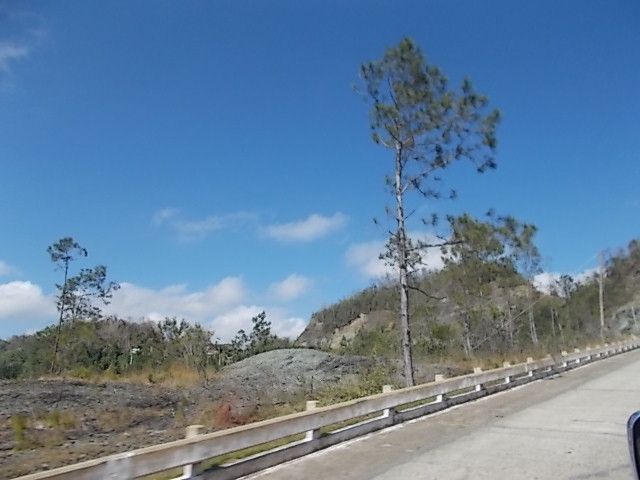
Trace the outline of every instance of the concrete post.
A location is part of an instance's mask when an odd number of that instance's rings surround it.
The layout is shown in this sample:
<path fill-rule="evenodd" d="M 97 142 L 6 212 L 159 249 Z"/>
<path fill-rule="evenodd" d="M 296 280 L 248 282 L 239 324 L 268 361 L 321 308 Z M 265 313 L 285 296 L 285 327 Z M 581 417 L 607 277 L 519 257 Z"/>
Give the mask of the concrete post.
<path fill-rule="evenodd" d="M 435 382 L 440 382 L 445 380 L 445 375 L 441 374 L 435 374 Z M 445 398 L 443 394 L 438 394 L 436 397 L 436 402 L 440 402 L 444 401 Z"/>
<path fill-rule="evenodd" d="M 562 350 L 561 353 L 562 357 L 566 357 L 568 355 L 567 351 Z M 563 358 L 563 361 L 562 366 L 565 367 L 567 366 L 567 362 L 566 359 Z"/>
<path fill-rule="evenodd" d="M 506 361 L 504 362 L 503 363 L 503 368 L 507 368 L 511 366 L 510 362 Z M 503 383 L 510 383 L 510 376 L 506 376 L 505 378 L 505 382 Z"/>
<path fill-rule="evenodd" d="M 389 417 L 393 418 L 395 415 L 395 409 L 393 408 L 388 408 L 383 410 L 383 415 L 381 415 L 385 418 Z M 389 393 L 393 391 L 393 386 L 391 385 L 383 385 L 382 389 L 382 393 Z"/>
<path fill-rule="evenodd" d="M 482 368 L 480 367 L 474 367 L 474 374 L 482 373 Z M 477 392 L 482 390 L 482 384 L 479 384 L 475 385 L 475 391 Z"/>
<path fill-rule="evenodd" d="M 574 348 L 574 353 L 579 353 L 581 350 L 578 348 Z M 580 358 L 577 358 L 576 360 L 576 364 L 579 364 L 581 362 Z"/>
<path fill-rule="evenodd" d="M 532 357 L 527 357 L 526 359 L 526 363 L 529 364 L 533 363 L 533 361 L 534 361 Z M 533 370 L 529 369 L 527 372 L 527 375 L 530 377 L 534 376 L 533 375 Z"/>
<path fill-rule="evenodd" d="M 316 439 L 319 438 L 320 434 L 321 433 L 319 429 L 314 429 L 316 430 L 308 430 L 305 434 L 305 441 L 311 441 Z M 317 408 L 317 404 L 318 402 L 314 400 L 311 400 L 306 402 L 306 411 L 308 411 L 313 410 Z"/>
<path fill-rule="evenodd" d="M 188 479 L 193 477 L 201 473 L 199 468 L 201 463 L 193 463 L 195 464 L 183 465 L 183 472 L 182 479 Z M 186 427 L 186 431 L 185 438 L 192 438 L 200 435 L 205 426 L 201 425 L 190 425 Z"/>

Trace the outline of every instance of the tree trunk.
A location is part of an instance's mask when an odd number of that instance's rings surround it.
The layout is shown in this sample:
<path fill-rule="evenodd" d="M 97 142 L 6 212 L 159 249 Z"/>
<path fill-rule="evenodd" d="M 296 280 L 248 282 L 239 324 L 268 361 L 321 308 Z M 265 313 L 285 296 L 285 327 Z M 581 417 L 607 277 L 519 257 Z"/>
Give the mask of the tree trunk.
<path fill-rule="evenodd" d="M 530 328 L 530 333 L 531 339 L 533 344 L 536 345 L 538 344 L 538 340 L 536 327 L 533 312 L 530 305 L 529 309 L 528 316 Z"/>
<path fill-rule="evenodd" d="M 404 191 L 403 187 L 402 178 L 403 163 L 402 158 L 402 147 L 397 145 L 396 150 L 395 186 L 396 204 L 397 237 L 399 281 L 400 313 L 400 324 L 402 335 L 402 352 L 403 356 L 405 380 L 406 386 L 414 386 L 414 380 L 411 339 L 409 312 L 409 298 L 407 253 L 407 240 L 406 233 L 403 200 Z"/>
<path fill-rule="evenodd" d="M 533 303 L 531 297 L 531 293 L 527 290 L 528 308 L 528 317 L 530 329 L 530 334 L 533 345 L 537 345 L 538 341 L 537 332 L 535 323 L 533 309 Z"/>
<path fill-rule="evenodd" d="M 604 288 L 603 281 L 603 260 L 601 254 L 600 258 L 600 262 L 598 279 L 599 291 L 600 328 L 601 341 L 604 343 L 605 334 L 604 311 L 603 293 Z"/>
<path fill-rule="evenodd" d="M 562 346 L 564 347 L 566 343 L 562 326 L 562 324 L 560 321 L 556 323 L 558 323 L 558 327 L 560 334 Z"/>
<path fill-rule="evenodd" d="M 55 373 L 56 366 L 57 362 L 57 356 L 59 348 L 59 343 L 61 332 L 61 327 L 63 320 L 63 316 L 65 308 L 65 304 L 67 283 L 68 272 L 69 262 L 65 262 L 64 281 L 62 288 L 59 321 L 57 326 L 54 347 L 53 355 L 50 370 L 51 374 Z"/>
<path fill-rule="evenodd" d="M 513 316 L 510 302 L 507 303 L 508 326 L 509 345 L 510 349 L 513 349 L 513 338 L 514 334 L 513 323 Z"/>
<path fill-rule="evenodd" d="M 464 347 L 465 353 L 468 358 L 473 358 L 473 348 L 471 343 L 470 334 L 471 329 L 469 320 L 467 315 L 465 313 L 464 322 Z"/>

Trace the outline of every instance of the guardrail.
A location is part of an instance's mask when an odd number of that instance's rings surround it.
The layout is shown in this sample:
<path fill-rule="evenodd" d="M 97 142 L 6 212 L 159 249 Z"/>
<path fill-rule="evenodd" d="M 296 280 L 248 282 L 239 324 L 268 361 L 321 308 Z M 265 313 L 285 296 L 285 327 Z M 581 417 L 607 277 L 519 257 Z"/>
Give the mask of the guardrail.
<path fill-rule="evenodd" d="M 57 479 L 131 479 L 183 467 L 183 474 L 179 478 L 227 480 L 237 478 L 299 457 L 329 446 L 408 420 L 561 372 L 593 361 L 640 347 L 640 340 L 635 339 L 581 351 L 577 349 L 571 353 L 563 352 L 557 360 L 549 356 L 538 361 L 528 357 L 527 362 L 485 371 L 477 369 L 471 374 L 448 379 L 438 376 L 434 382 L 397 390 L 385 386 L 382 393 L 316 409 L 316 402 L 307 402 L 307 411 L 271 419 L 208 434 L 197 434 L 197 427 L 190 427 L 184 439 L 91 460 L 47 471 L 18 477 L 22 480 Z M 304 438 L 232 463 L 207 469 L 203 462 L 219 456 L 293 436 L 303 434 Z M 341 422 L 355 422 L 347 426 L 341 426 Z"/>

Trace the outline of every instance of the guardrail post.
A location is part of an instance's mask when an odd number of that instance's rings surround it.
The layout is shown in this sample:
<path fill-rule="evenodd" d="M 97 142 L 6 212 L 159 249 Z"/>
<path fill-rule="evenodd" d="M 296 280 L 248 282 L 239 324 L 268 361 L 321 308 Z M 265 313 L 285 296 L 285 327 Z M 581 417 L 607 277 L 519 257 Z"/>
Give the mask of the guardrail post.
<path fill-rule="evenodd" d="M 556 368 L 555 363 L 555 359 L 551 354 L 547 354 L 545 358 L 546 359 L 553 361 L 553 363 L 547 367 L 544 371 L 547 372 L 553 372 L 555 369 Z"/>
<path fill-rule="evenodd" d="M 602 355 L 601 351 L 596 354 L 596 358 L 600 358 Z M 601 347 L 601 345 L 597 344 L 595 347 L 596 350 L 599 350 Z"/>
<path fill-rule="evenodd" d="M 567 366 L 567 362 L 565 358 L 568 354 L 567 351 L 563 351 L 565 350 L 561 351 L 561 355 L 563 358 L 562 368 Z"/>
<path fill-rule="evenodd" d="M 510 362 L 506 361 L 504 362 L 503 363 L 503 368 L 507 368 L 511 366 Z M 505 375 L 505 379 L 504 383 L 507 384 L 511 382 L 510 376 L 507 375 L 506 377 Z"/>
<path fill-rule="evenodd" d="M 383 415 L 381 415 L 385 418 L 390 417 L 393 421 L 393 417 L 395 416 L 395 408 L 388 408 L 383 410 Z M 393 386 L 391 385 L 383 385 L 382 388 L 382 393 L 389 393 L 393 391 Z"/>
<path fill-rule="evenodd" d="M 305 441 L 311 441 L 316 439 L 320 437 L 320 429 L 312 429 L 314 430 L 310 430 L 306 431 L 305 436 Z M 306 402 L 306 410 L 308 411 L 313 410 L 317 408 L 317 404 L 318 402 L 314 400 L 311 400 Z"/>
<path fill-rule="evenodd" d="M 527 357 L 526 359 L 526 363 L 528 364 L 532 364 L 534 361 L 532 357 Z M 528 376 L 531 377 L 533 376 L 533 370 L 528 368 L 527 373 Z"/>
<path fill-rule="evenodd" d="M 445 380 L 445 375 L 441 374 L 435 374 L 435 382 L 440 382 Z M 445 398 L 446 397 L 442 394 L 438 394 L 436 397 L 436 402 L 443 402 Z"/>
<path fill-rule="evenodd" d="M 579 353 L 580 351 L 580 349 L 578 348 L 574 348 L 574 353 Z M 579 356 L 576 360 L 576 364 L 579 364 L 580 363 L 580 359 Z"/>
<path fill-rule="evenodd" d="M 188 479 L 194 477 L 200 473 L 200 463 L 195 463 L 183 466 L 183 472 L 182 479 Z M 186 427 L 186 431 L 185 438 L 192 438 L 200 435 L 205 426 L 201 425 L 190 425 Z"/>
<path fill-rule="evenodd" d="M 474 374 L 482 373 L 482 368 L 480 367 L 474 367 Z M 482 390 L 482 384 L 479 384 L 475 385 L 475 391 L 478 392 Z"/>

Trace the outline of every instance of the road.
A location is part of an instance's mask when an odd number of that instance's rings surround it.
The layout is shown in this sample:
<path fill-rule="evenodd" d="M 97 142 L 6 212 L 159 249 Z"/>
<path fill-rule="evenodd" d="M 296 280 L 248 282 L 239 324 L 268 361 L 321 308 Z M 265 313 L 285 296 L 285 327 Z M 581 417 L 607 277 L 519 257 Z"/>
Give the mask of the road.
<path fill-rule="evenodd" d="M 575 369 L 559 375 L 494 395 L 327 449 L 249 477 L 253 479 L 286 480 L 310 479 L 387 480 L 422 479 L 632 479 L 626 441 L 625 423 L 629 415 L 640 408 L 640 351 L 636 350 Z"/>

